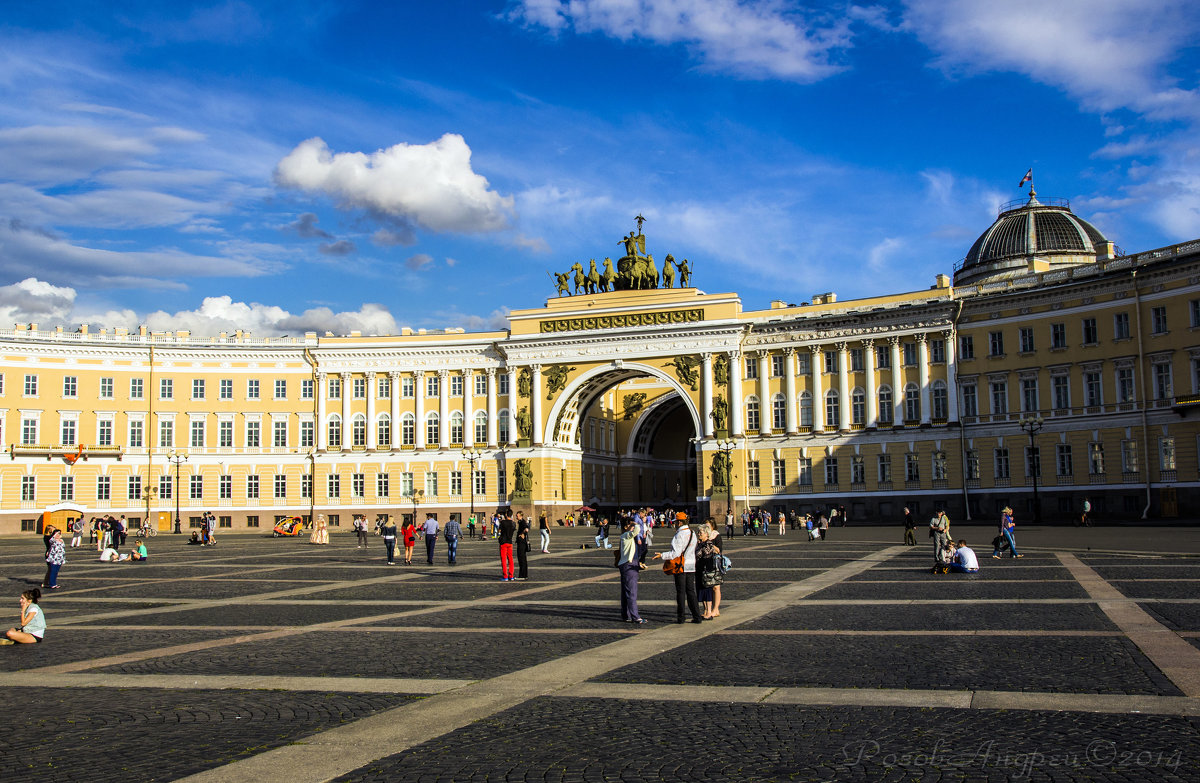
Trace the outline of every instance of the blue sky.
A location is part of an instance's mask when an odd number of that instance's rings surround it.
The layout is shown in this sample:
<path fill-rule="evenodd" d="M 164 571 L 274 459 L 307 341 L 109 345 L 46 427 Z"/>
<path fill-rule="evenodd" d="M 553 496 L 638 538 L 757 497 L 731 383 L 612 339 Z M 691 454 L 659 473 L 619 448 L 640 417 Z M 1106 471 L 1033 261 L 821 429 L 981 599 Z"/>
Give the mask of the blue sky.
<path fill-rule="evenodd" d="M 965 254 L 1031 165 L 1039 194 L 1069 198 L 1073 208 L 1131 253 L 1200 237 L 1200 52 L 1200 13 L 1182 0 L 1006 0 L 912 0 L 891 4 L 770 0 L 442 0 L 438 2 L 72 2 L 11 0 L 0 23 L 0 323 L 185 328 L 207 335 L 240 328 L 261 336 L 317 331 L 391 333 L 402 327 L 502 328 L 506 310 L 539 306 L 554 290 L 546 272 L 618 254 L 618 241 L 643 214 L 649 253 L 689 259 L 697 288 L 740 293 L 747 309 L 835 290 L 842 299 L 926 288 Z"/>

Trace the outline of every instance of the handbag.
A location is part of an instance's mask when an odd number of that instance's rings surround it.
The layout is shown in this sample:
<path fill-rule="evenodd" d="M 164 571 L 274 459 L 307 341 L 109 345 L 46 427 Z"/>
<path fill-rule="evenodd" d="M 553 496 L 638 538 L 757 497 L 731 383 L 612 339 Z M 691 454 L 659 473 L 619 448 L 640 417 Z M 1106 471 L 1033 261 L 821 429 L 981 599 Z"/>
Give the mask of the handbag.
<path fill-rule="evenodd" d="M 684 548 L 684 552 L 675 558 L 664 559 L 663 564 L 663 569 L 664 573 L 673 574 L 671 575 L 684 573 L 684 562 L 687 548 L 691 543 L 691 532 L 689 529 L 689 539 L 688 543 Z"/>
<path fill-rule="evenodd" d="M 706 570 L 701 573 L 701 578 L 702 584 L 706 587 L 711 587 L 719 585 L 723 583 L 723 574 L 718 570 Z"/>
<path fill-rule="evenodd" d="M 729 557 L 720 554 L 718 561 L 717 570 L 723 575 L 732 569 L 732 563 Z"/>

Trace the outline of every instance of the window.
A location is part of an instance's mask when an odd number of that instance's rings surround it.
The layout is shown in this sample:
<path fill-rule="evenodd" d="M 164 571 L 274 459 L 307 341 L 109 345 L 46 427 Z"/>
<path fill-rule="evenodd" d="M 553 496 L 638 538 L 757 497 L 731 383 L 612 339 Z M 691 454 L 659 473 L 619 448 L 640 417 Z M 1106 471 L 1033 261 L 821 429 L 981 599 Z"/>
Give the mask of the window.
<path fill-rule="evenodd" d="M 247 400 L 256 400 L 260 399 L 260 381 L 257 379 L 247 379 L 247 394 L 246 396 Z"/>
<path fill-rule="evenodd" d="M 341 399 L 341 377 L 331 376 L 327 380 L 327 399 Z"/>
<path fill-rule="evenodd" d="M 905 421 L 909 423 L 919 421 L 921 417 L 920 406 L 920 391 L 916 384 L 908 383 L 905 389 Z"/>
<path fill-rule="evenodd" d="M 824 372 L 830 374 L 836 374 L 839 370 L 839 355 L 837 351 L 828 350 L 824 352 Z"/>
<path fill-rule="evenodd" d="M 1039 410 L 1038 391 L 1037 378 L 1023 378 L 1020 380 L 1021 386 L 1021 403 L 1023 412 L 1035 412 Z"/>
<path fill-rule="evenodd" d="M 1036 446 L 1027 446 L 1024 448 L 1025 460 L 1025 473 L 1026 477 L 1036 477 L 1040 478 L 1041 474 L 1040 465 L 1040 447 Z"/>
<path fill-rule="evenodd" d="M 747 477 L 748 485 L 755 488 L 760 487 L 760 473 L 759 462 L 756 460 L 751 460 L 747 462 Z"/>
<path fill-rule="evenodd" d="M 772 400 L 772 427 L 776 430 L 783 430 L 786 426 L 786 402 L 785 397 L 781 394 L 776 394 Z"/>
<path fill-rule="evenodd" d="M 936 380 L 932 385 L 932 418 L 945 421 L 948 417 L 948 391 L 946 383 L 940 380 Z"/>
<path fill-rule="evenodd" d="M 60 478 L 60 500 L 65 501 L 70 501 L 74 500 L 74 476 L 64 476 Z"/>
<path fill-rule="evenodd" d="M 361 377 L 356 377 L 352 379 L 352 399 L 365 399 L 367 386 L 366 379 Z"/>
<path fill-rule="evenodd" d="M 191 475 L 189 482 L 189 498 L 195 500 L 203 500 L 203 477 L 200 475 Z"/>
<path fill-rule="evenodd" d="M 450 442 L 453 444 L 461 444 L 465 443 L 464 436 L 464 420 L 461 412 L 456 411 L 451 415 L 450 422 Z"/>
<path fill-rule="evenodd" d="M 78 382 L 77 376 L 64 376 L 63 381 L 63 398 L 77 398 Z"/>
<path fill-rule="evenodd" d="M 889 369 L 891 366 L 891 357 L 890 348 L 887 346 L 879 346 L 875 348 L 876 354 L 876 364 L 878 369 Z"/>
<path fill-rule="evenodd" d="M 245 445 L 249 448 L 261 448 L 261 422 L 257 420 L 248 420 L 246 423 L 246 438 Z"/>
<path fill-rule="evenodd" d="M 865 458 L 860 455 L 853 455 L 851 465 L 851 483 L 860 485 L 865 483 Z"/>
<path fill-rule="evenodd" d="M 959 358 L 965 360 L 974 359 L 973 336 L 969 335 L 961 335 L 959 341 L 960 345 Z"/>
<path fill-rule="evenodd" d="M 248 515 L 246 518 L 247 527 L 254 528 L 259 528 L 259 517 L 256 515 Z"/>
<path fill-rule="evenodd" d="M 849 350 L 851 370 L 856 372 L 860 372 L 864 370 L 864 353 L 862 348 L 855 348 Z"/>
<path fill-rule="evenodd" d="M 498 427 L 498 435 L 500 442 L 505 443 L 509 442 L 510 438 L 510 420 L 511 418 L 509 410 L 504 410 L 499 412 Z"/>
<path fill-rule="evenodd" d="M 1035 351 L 1034 342 L 1034 331 L 1032 327 L 1021 327 L 1019 330 L 1020 349 L 1022 353 L 1029 353 Z"/>
<path fill-rule="evenodd" d="M 287 397 L 287 381 L 282 379 L 276 379 L 274 382 L 274 400 L 285 400 Z"/>
<path fill-rule="evenodd" d="M 311 379 L 303 379 L 301 382 L 301 400 L 312 400 L 314 397 L 314 381 Z"/>
<path fill-rule="evenodd" d="M 993 357 L 1003 356 L 1004 352 L 1003 333 L 999 331 L 989 332 L 989 355 Z"/>
<path fill-rule="evenodd" d="M 218 499 L 228 500 L 232 498 L 232 476 L 225 474 L 218 476 Z"/>
<path fill-rule="evenodd" d="M 232 379 L 219 379 L 219 400 L 233 400 L 233 383 Z"/>
<path fill-rule="evenodd" d="M 300 421 L 300 448 L 312 448 L 314 445 L 314 435 L 315 427 L 313 421 Z"/>
<path fill-rule="evenodd" d="M 1190 300 L 1189 302 L 1190 324 L 1192 328 L 1200 327 L 1200 299 L 1195 300 Z"/>
<path fill-rule="evenodd" d="M 1065 349 L 1067 346 L 1066 331 L 1066 327 L 1065 323 L 1055 323 L 1051 325 L 1051 349 Z"/>
<path fill-rule="evenodd" d="M 161 475 L 159 479 L 158 495 L 160 500 L 168 500 L 173 498 L 173 480 L 171 475 Z"/>
<path fill-rule="evenodd" d="M 878 392 L 878 420 L 880 424 L 889 425 L 893 423 L 894 409 L 892 393 L 890 387 L 886 386 L 882 386 Z"/>
<path fill-rule="evenodd" d="M 99 419 L 97 422 L 97 445 L 102 446 L 113 446 L 113 423 L 111 419 Z"/>
<path fill-rule="evenodd" d="M 1056 468 L 1056 475 L 1060 477 L 1069 477 L 1073 475 L 1073 469 L 1072 448 L 1070 444 L 1061 444 L 1056 444 L 1056 456 L 1055 462 Z"/>
<path fill-rule="evenodd" d="M 474 442 L 479 444 L 486 443 L 487 439 L 487 415 L 485 411 L 480 411 L 475 414 L 474 421 Z"/>
<path fill-rule="evenodd" d="M 474 392 L 475 396 L 487 396 L 487 386 L 488 376 L 481 374 L 476 374 L 474 377 Z"/>
<path fill-rule="evenodd" d="M 286 420 L 273 420 L 272 424 L 273 434 L 273 446 L 277 448 L 287 448 L 287 424 Z"/>
<path fill-rule="evenodd" d="M 436 445 L 440 443 L 440 419 L 438 413 L 430 412 L 426 418 L 426 443 L 430 445 Z"/>
<path fill-rule="evenodd" d="M 1138 473 L 1139 469 L 1137 445 L 1137 441 L 1132 439 L 1122 440 L 1121 447 L 1121 451 L 1122 473 Z"/>
<path fill-rule="evenodd" d="M 391 446 L 391 417 L 387 414 L 382 414 L 377 421 L 376 443 L 377 447 L 385 449 Z"/>
<path fill-rule="evenodd" d="M 129 424 L 128 445 L 132 448 L 142 448 L 144 440 L 144 424 L 142 420 L 131 420 Z"/>
<path fill-rule="evenodd" d="M 825 481 L 826 485 L 835 486 L 839 484 L 838 459 L 831 456 L 826 458 L 824 462 L 825 472 Z"/>
<path fill-rule="evenodd" d="M 134 378 L 130 380 L 130 391 L 129 396 L 131 400 L 139 400 L 144 398 L 144 379 L 138 378 Z"/>
<path fill-rule="evenodd" d="M 77 421 L 74 419 L 62 419 L 60 429 L 60 444 L 66 446 L 72 446 L 76 444 L 76 439 Z"/>
<path fill-rule="evenodd" d="M 903 366 L 917 366 L 917 347 L 915 343 L 911 342 L 906 342 L 902 344 Z"/>
<path fill-rule="evenodd" d="M 826 427 L 836 429 L 839 425 L 839 401 L 838 392 L 831 390 L 826 394 Z"/>
<path fill-rule="evenodd" d="M 1134 402 L 1135 398 L 1133 371 L 1131 367 L 1123 367 L 1116 370 L 1116 380 L 1117 402 L 1122 403 Z"/>
<path fill-rule="evenodd" d="M 24 502 L 34 502 L 36 499 L 36 477 L 27 475 L 21 477 L 21 500 Z"/>
<path fill-rule="evenodd" d="M 194 419 L 190 421 L 190 445 L 194 448 L 203 448 L 205 445 L 205 421 L 202 419 Z"/>
<path fill-rule="evenodd" d="M 174 446 L 173 423 L 173 419 L 164 419 L 159 421 L 159 448 L 169 448 Z"/>
<path fill-rule="evenodd" d="M 205 400 L 205 379 L 193 379 L 192 386 L 192 400 Z"/>
<path fill-rule="evenodd" d="M 1173 389 L 1171 367 L 1170 363 L 1155 363 L 1152 368 L 1153 372 L 1153 381 L 1155 394 L 1155 398 L 1159 400 L 1169 400 L 1173 395 Z"/>
<path fill-rule="evenodd" d="M 976 450 L 966 450 L 965 464 L 966 478 L 969 480 L 979 481 L 980 477 L 980 465 L 979 452 Z"/>
<path fill-rule="evenodd" d="M 450 396 L 455 397 L 460 397 L 464 396 L 464 391 L 463 376 L 455 374 L 449 376 L 450 386 Z"/>
<path fill-rule="evenodd" d="M 1007 448 L 996 448 L 994 451 L 994 477 L 1000 479 L 1005 479 L 1010 477 L 1009 455 Z"/>
<path fill-rule="evenodd" d="M 4 391 L 4 374 L 0 372 L 0 395 L 3 395 Z"/>
<path fill-rule="evenodd" d="M 111 477 L 107 476 L 97 476 L 96 499 L 100 501 L 107 501 L 111 500 Z"/>
<path fill-rule="evenodd" d="M 745 375 L 745 379 L 757 379 L 757 359 L 752 357 L 744 357 Z"/>
<path fill-rule="evenodd" d="M 99 399 L 114 399 L 114 379 L 109 377 L 99 379 Z M 2 382 L 0 382 L 0 386 L 2 386 Z"/>
<path fill-rule="evenodd" d="M 414 474 L 411 472 L 403 472 L 400 474 L 401 482 L 401 495 L 404 497 L 412 497 L 414 494 Z"/>
<path fill-rule="evenodd" d="M 389 474 L 382 472 L 377 475 L 377 481 L 376 494 L 378 498 L 388 498 L 390 494 L 390 485 Z"/>
<path fill-rule="evenodd" d="M 1098 406 L 1103 404 L 1101 373 L 1098 371 L 1087 371 L 1083 373 L 1085 400 L 1085 406 Z"/>
<path fill-rule="evenodd" d="M 798 462 L 798 484 L 802 486 L 812 486 L 812 460 L 809 458 L 800 458 Z"/>
<path fill-rule="evenodd" d="M 280 474 L 276 474 L 274 477 L 274 497 L 277 499 L 284 499 L 287 495 L 287 476 Z"/>
<path fill-rule="evenodd" d="M 1099 442 L 1093 442 L 1089 444 L 1088 456 L 1089 454 L 1089 475 L 1102 476 L 1105 474 L 1105 465 L 1103 443 Z"/>
<path fill-rule="evenodd" d="M 35 418 L 22 418 L 22 445 L 36 445 L 38 440 L 38 420 Z"/>
<path fill-rule="evenodd" d="M 391 398 L 391 378 L 387 375 L 379 375 L 377 378 L 377 387 L 376 394 L 377 398 L 382 400 Z"/>
<path fill-rule="evenodd" d="M 449 474 L 449 492 L 451 496 L 461 497 L 463 488 L 462 473 L 460 470 L 452 470 Z"/>
<path fill-rule="evenodd" d="M 936 363 L 945 363 L 946 359 L 945 341 L 941 339 L 935 339 L 930 341 L 930 350 L 931 362 Z"/>
<path fill-rule="evenodd" d="M 1165 334 L 1167 331 L 1167 315 L 1165 306 L 1156 306 L 1151 309 L 1151 325 L 1153 334 Z"/>
<path fill-rule="evenodd" d="M 785 462 L 783 459 L 772 459 L 772 487 L 782 487 L 786 485 Z"/>
<path fill-rule="evenodd" d="M 24 376 L 24 396 L 29 397 L 37 397 L 38 381 L 38 376 L 36 375 L 28 374 Z"/>
<path fill-rule="evenodd" d="M 486 474 L 484 470 L 479 469 L 474 472 L 474 490 L 475 494 L 480 495 L 486 494 Z"/>
<path fill-rule="evenodd" d="M 909 452 L 905 454 L 905 478 L 906 482 L 917 483 L 920 481 L 919 458 L 918 454 Z"/>
<path fill-rule="evenodd" d="M 747 429 L 753 431 L 758 431 L 760 427 L 760 405 L 757 397 L 752 396 L 747 399 L 745 408 L 746 422 Z"/>
<path fill-rule="evenodd" d="M 331 499 L 341 498 L 340 489 L 341 485 L 340 480 L 340 474 L 332 473 L 327 476 L 327 497 Z"/>
<path fill-rule="evenodd" d="M 1069 377 L 1065 374 L 1051 376 L 1053 403 L 1054 410 L 1066 410 L 1070 408 Z"/>
<path fill-rule="evenodd" d="M 313 498 L 313 476 L 308 473 L 303 473 L 301 476 L 301 497 L 305 499 L 309 499 Z"/>
<path fill-rule="evenodd" d="M 430 471 L 425 474 L 425 494 L 427 498 L 436 498 L 438 495 L 438 477 L 437 473 Z"/>
<path fill-rule="evenodd" d="M 257 475 L 248 475 L 246 479 L 246 495 L 248 499 L 259 499 L 260 495 L 260 477 Z"/>
<path fill-rule="evenodd" d="M 855 388 L 852 393 L 852 423 L 861 426 L 865 424 L 865 392 L 860 388 Z"/>
<path fill-rule="evenodd" d="M 813 424 L 813 404 L 811 392 L 805 391 L 800 394 L 800 426 L 812 428 Z"/>
<path fill-rule="evenodd" d="M 1176 470 L 1176 459 L 1175 440 L 1171 437 L 1162 437 L 1159 442 L 1159 447 L 1160 471 L 1172 471 Z"/>
<path fill-rule="evenodd" d="M 131 476 L 127 478 L 127 500 L 140 500 L 142 496 L 142 480 L 140 476 Z"/>
<path fill-rule="evenodd" d="M 887 454 L 880 454 L 877 458 L 877 468 L 878 482 L 882 484 L 890 483 L 891 479 L 891 457 Z"/>
<path fill-rule="evenodd" d="M 401 424 L 401 443 L 405 446 L 411 446 L 415 445 L 415 417 L 410 413 L 406 413 L 402 415 Z"/>
<path fill-rule="evenodd" d="M 1097 321 L 1095 318 L 1084 318 L 1082 321 L 1082 338 L 1084 345 L 1093 345 L 1099 343 Z"/>
<path fill-rule="evenodd" d="M 426 386 L 425 397 L 438 397 L 440 394 L 440 377 L 436 373 L 425 376 Z"/>
<path fill-rule="evenodd" d="M 353 448 L 361 449 L 366 447 L 366 432 L 367 428 L 364 414 L 355 414 L 352 418 L 352 437 L 351 442 Z"/>
<path fill-rule="evenodd" d="M 327 444 L 329 448 L 341 448 L 341 420 L 339 416 L 335 414 L 329 418 L 327 428 L 327 436 L 328 434 Z"/>
<path fill-rule="evenodd" d="M 169 400 L 173 399 L 173 379 L 165 378 L 160 380 L 160 400 Z"/>
<path fill-rule="evenodd" d="M 218 447 L 228 448 L 233 446 L 233 436 L 234 422 L 230 420 L 218 421 Z"/>
<path fill-rule="evenodd" d="M 1114 315 L 1114 339 L 1119 340 L 1128 339 L 1130 335 L 1129 313 L 1118 313 Z"/>
<path fill-rule="evenodd" d="M 937 481 L 945 481 L 947 478 L 947 457 L 944 451 L 938 450 L 933 453 L 933 460 L 932 464 L 933 472 L 933 479 Z"/>
<path fill-rule="evenodd" d="M 1006 381 L 993 381 L 989 384 L 991 393 L 991 412 L 993 416 L 1006 414 L 1008 410 L 1007 395 L 1007 386 Z"/>

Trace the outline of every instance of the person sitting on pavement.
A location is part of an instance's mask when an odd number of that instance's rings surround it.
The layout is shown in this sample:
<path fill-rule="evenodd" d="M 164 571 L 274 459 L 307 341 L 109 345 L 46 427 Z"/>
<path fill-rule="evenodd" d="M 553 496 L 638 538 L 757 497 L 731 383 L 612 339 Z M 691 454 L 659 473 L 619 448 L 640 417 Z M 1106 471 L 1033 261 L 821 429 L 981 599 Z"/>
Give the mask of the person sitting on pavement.
<path fill-rule="evenodd" d="M 958 540 L 950 565 L 950 571 L 957 573 L 974 573 L 979 571 L 979 565 L 977 557 L 973 550 L 968 547 L 965 539 Z"/>
<path fill-rule="evenodd" d="M 137 562 L 144 562 L 148 560 L 148 554 L 147 549 L 144 543 L 141 539 L 136 539 L 134 549 L 130 556 L 130 560 Z"/>
<path fill-rule="evenodd" d="M 4 645 L 38 643 L 42 642 L 46 626 L 44 615 L 37 603 L 41 596 L 41 591 L 36 588 L 22 592 L 19 600 L 20 610 L 20 626 L 7 630 L 4 638 L 0 639 L 0 643 Z"/>

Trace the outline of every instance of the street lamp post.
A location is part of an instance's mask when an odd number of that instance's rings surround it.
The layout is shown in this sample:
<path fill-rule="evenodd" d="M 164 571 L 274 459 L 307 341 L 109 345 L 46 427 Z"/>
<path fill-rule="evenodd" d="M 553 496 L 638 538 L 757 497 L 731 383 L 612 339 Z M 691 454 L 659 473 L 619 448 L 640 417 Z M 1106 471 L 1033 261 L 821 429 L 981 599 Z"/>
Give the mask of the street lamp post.
<path fill-rule="evenodd" d="M 414 506 L 413 521 L 414 526 L 419 526 L 418 515 L 418 506 L 420 499 L 424 494 L 423 490 L 418 489 L 414 489 L 412 496 L 413 506 Z"/>
<path fill-rule="evenodd" d="M 187 461 L 188 455 L 175 452 L 167 460 L 175 465 L 175 485 L 173 489 L 176 501 L 176 508 L 174 524 L 174 533 L 179 534 L 182 532 L 181 527 L 181 522 L 180 505 L 182 488 L 180 484 L 180 467 L 182 463 Z"/>
<path fill-rule="evenodd" d="M 733 514 L 732 500 L 733 496 L 732 464 L 730 455 L 737 445 L 735 440 L 731 439 L 723 439 L 716 442 L 717 451 L 722 457 L 722 462 L 727 468 L 726 480 L 727 496 L 727 516 Z"/>
<path fill-rule="evenodd" d="M 1029 461 L 1033 476 L 1034 508 L 1034 521 L 1040 524 L 1042 520 L 1039 496 L 1040 455 L 1036 443 L 1035 436 L 1044 426 L 1043 416 L 1031 416 L 1019 418 L 1019 427 L 1028 434 L 1030 446 Z"/>
<path fill-rule="evenodd" d="M 482 454 L 479 450 L 473 448 L 471 449 L 463 449 L 462 453 L 464 458 L 468 460 L 470 467 L 469 481 L 470 483 L 470 519 L 473 523 L 475 516 L 475 499 L 474 480 L 475 466 L 477 461 L 481 458 Z"/>

